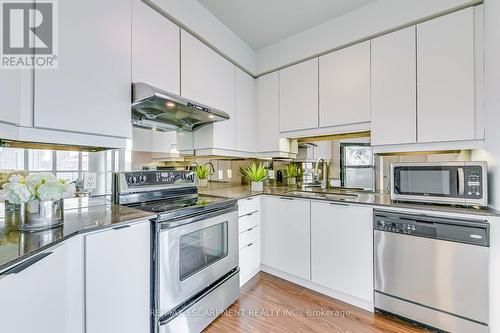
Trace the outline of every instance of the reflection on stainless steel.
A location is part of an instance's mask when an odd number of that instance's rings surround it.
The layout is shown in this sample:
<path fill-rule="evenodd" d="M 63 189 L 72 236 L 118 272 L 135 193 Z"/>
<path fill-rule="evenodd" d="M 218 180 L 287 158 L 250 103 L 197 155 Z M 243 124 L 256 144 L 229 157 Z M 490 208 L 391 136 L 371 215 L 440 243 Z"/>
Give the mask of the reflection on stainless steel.
<path fill-rule="evenodd" d="M 64 215 L 63 200 L 59 200 L 42 201 L 34 200 L 20 205 L 19 216 L 19 230 L 39 230 L 48 228 L 62 224 Z"/>
<path fill-rule="evenodd" d="M 19 251 L 21 255 L 33 252 L 46 245 L 50 244 L 59 239 L 63 237 L 63 226 L 53 228 L 49 229 L 40 231 L 20 231 L 19 238 Z"/>
<path fill-rule="evenodd" d="M 375 211 L 374 220 L 374 273 L 375 307 L 380 310 L 392 313 L 448 332 L 488 332 L 489 314 L 489 289 L 488 285 L 489 257 L 489 225 L 483 221 L 450 219 Z"/>

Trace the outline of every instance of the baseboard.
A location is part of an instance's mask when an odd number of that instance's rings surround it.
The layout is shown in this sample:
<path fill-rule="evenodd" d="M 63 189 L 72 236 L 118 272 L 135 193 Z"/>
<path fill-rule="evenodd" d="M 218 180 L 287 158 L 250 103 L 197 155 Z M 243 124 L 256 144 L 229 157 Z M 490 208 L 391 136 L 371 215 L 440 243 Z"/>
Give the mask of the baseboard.
<path fill-rule="evenodd" d="M 369 301 L 354 297 L 338 291 L 319 285 L 309 280 L 306 280 L 270 267 L 263 264 L 261 264 L 261 271 L 265 272 L 278 277 L 289 281 L 304 287 L 341 301 L 365 310 L 374 313 L 374 305 L 373 301 Z"/>

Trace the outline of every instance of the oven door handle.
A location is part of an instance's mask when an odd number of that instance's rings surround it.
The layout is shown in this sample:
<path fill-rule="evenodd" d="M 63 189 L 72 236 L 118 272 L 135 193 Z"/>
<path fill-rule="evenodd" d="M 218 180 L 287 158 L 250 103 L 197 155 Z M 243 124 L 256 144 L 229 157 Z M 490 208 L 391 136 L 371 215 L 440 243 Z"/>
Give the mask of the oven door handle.
<path fill-rule="evenodd" d="M 171 229 L 181 226 L 216 217 L 229 213 L 234 212 L 238 210 L 237 205 L 227 208 L 214 211 L 203 212 L 198 214 L 180 218 L 169 220 L 158 222 L 160 226 L 160 232 Z"/>
<path fill-rule="evenodd" d="M 465 191 L 464 174 L 464 170 L 463 168 L 459 168 L 457 169 L 458 183 L 458 194 L 459 196 L 463 196 Z"/>

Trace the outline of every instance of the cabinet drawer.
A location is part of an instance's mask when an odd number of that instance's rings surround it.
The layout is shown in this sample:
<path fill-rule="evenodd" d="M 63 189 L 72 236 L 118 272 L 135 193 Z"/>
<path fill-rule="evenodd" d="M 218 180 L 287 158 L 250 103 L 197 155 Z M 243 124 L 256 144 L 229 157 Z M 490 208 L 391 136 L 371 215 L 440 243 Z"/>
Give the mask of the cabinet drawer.
<path fill-rule="evenodd" d="M 252 197 L 244 199 L 238 201 L 238 203 L 239 209 L 238 214 L 240 217 L 244 215 L 252 213 L 260 210 L 259 198 L 257 197 Z"/>
<path fill-rule="evenodd" d="M 250 244 L 255 242 L 260 239 L 260 227 L 256 226 L 244 232 L 239 235 L 239 247 L 240 249 Z"/>
<path fill-rule="evenodd" d="M 258 239 L 257 241 L 240 249 L 239 254 L 240 279 L 240 286 L 246 283 L 260 267 L 260 243 Z"/>
<path fill-rule="evenodd" d="M 260 225 L 260 212 L 255 212 L 239 217 L 239 233 L 245 232 L 247 230 L 256 226 Z"/>

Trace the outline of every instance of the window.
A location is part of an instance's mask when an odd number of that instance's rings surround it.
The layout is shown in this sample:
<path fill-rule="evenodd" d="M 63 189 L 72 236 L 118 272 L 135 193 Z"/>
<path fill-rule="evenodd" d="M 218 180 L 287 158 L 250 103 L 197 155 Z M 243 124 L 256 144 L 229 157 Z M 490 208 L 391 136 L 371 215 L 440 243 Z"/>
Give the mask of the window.
<path fill-rule="evenodd" d="M 53 151 L 49 150 L 36 150 L 30 149 L 27 150 L 28 156 L 28 171 L 53 171 Z"/>
<path fill-rule="evenodd" d="M 78 171 L 79 167 L 79 157 L 80 153 L 79 152 L 67 151 L 56 151 L 57 170 L 65 170 Z"/>
<path fill-rule="evenodd" d="M 24 149 L 4 148 L 0 148 L 0 170 L 25 170 L 24 159 Z"/>

